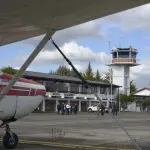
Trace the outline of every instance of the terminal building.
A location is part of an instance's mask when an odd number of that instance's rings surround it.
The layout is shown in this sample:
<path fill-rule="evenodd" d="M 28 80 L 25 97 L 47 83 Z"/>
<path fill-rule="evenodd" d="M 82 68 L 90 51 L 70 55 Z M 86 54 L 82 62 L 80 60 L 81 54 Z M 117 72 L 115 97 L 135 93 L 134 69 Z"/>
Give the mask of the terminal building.
<path fill-rule="evenodd" d="M 91 93 L 91 89 L 90 88 L 86 89 L 82 84 L 81 80 L 77 78 L 68 76 L 64 76 L 38 72 L 26 71 L 23 76 L 25 78 L 33 80 L 42 84 L 45 85 L 46 89 L 46 94 L 45 99 L 40 105 L 37 109 L 37 111 L 43 111 L 43 112 L 47 111 L 51 112 L 55 112 L 57 107 L 57 104 L 62 102 L 67 103 L 74 104 L 76 103 L 78 107 L 78 111 L 86 112 L 88 107 L 93 105 L 97 103 L 98 101 L 94 94 Z M 106 107 L 107 106 L 108 106 L 110 101 L 111 103 L 115 102 L 119 93 L 119 88 L 120 86 L 112 84 L 112 97 L 111 96 L 111 84 L 99 81 L 88 81 L 88 82 L 91 86 L 92 90 L 94 90 L 101 99 Z"/>

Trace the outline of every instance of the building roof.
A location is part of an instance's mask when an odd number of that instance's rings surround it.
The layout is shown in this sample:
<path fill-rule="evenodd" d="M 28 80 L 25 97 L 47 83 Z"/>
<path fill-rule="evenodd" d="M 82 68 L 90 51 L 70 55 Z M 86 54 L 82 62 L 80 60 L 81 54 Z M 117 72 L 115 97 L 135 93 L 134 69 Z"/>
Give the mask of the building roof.
<path fill-rule="evenodd" d="M 133 93 L 135 94 L 132 95 L 139 96 L 150 96 L 150 88 L 145 87 L 145 88 L 140 89 Z"/>
<path fill-rule="evenodd" d="M 67 76 L 59 75 L 44 73 L 38 72 L 28 71 L 24 71 L 26 72 L 22 75 L 26 78 L 33 78 L 45 80 L 54 80 L 61 81 L 70 82 L 77 83 L 81 83 L 81 80 L 75 77 Z M 88 79 L 88 83 L 90 84 L 99 85 L 109 86 L 112 84 L 108 83 L 99 81 L 89 81 Z M 116 87 L 122 87 L 114 84 L 111 86 Z"/>
<path fill-rule="evenodd" d="M 131 46 L 128 48 L 115 48 L 111 50 L 111 53 L 118 52 L 116 51 L 122 52 L 122 51 L 126 52 L 127 50 L 127 52 L 131 51 L 137 53 L 138 53 L 138 50 L 134 48 L 131 47 Z"/>

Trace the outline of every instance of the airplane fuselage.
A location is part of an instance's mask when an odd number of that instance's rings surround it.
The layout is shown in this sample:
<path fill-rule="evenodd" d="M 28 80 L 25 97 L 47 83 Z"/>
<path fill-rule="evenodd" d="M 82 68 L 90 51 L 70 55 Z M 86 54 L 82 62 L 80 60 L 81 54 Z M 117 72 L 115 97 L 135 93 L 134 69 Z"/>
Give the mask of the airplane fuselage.
<path fill-rule="evenodd" d="M 46 91 L 44 86 L 36 82 L 29 80 L 21 78 L 20 78 L 11 89 L 4 98 L 0 102 L 0 120 L 5 121 L 12 119 L 18 120 L 19 119 L 23 117 L 28 115 L 37 108 L 42 101 L 43 101 Z M 0 91 L 2 91 L 12 78 L 13 76 L 4 73 L 0 73 Z"/>

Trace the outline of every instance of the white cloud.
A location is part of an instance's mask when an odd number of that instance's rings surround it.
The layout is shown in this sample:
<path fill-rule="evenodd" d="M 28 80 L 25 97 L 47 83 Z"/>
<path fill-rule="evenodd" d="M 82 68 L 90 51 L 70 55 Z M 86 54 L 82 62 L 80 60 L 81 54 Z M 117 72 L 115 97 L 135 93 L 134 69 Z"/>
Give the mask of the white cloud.
<path fill-rule="evenodd" d="M 86 23 L 85 23 L 75 26 L 62 30 L 58 31 L 52 36 L 53 40 L 57 43 L 58 46 L 62 46 L 64 43 L 68 43 L 73 40 L 76 41 L 85 39 L 90 38 L 96 38 L 100 40 L 103 40 L 107 38 L 107 37 L 106 33 L 103 32 L 100 26 L 99 21 L 91 21 Z M 34 38 L 32 38 L 24 41 L 22 42 L 27 44 L 35 47 L 39 43 L 43 36 L 39 36 Z M 53 50 L 54 46 L 50 43 L 52 42 L 48 42 L 48 43 L 43 50 Z"/>
<path fill-rule="evenodd" d="M 108 63 L 109 57 L 105 52 L 101 52 L 97 53 L 93 52 L 90 48 L 86 47 L 80 46 L 74 41 L 69 42 L 71 43 L 66 43 L 61 47 L 60 48 L 67 57 L 76 64 L 79 64 L 87 62 L 96 62 L 104 64 Z M 56 50 L 50 51 L 47 50 L 43 51 L 38 55 L 33 63 L 35 65 L 40 65 L 57 64 L 61 64 L 65 62 L 61 54 Z"/>
<path fill-rule="evenodd" d="M 148 87 L 148 85 L 150 78 L 150 63 L 148 59 L 146 60 L 147 59 L 140 61 L 139 64 L 141 64 L 141 65 L 131 68 L 131 79 L 135 80 L 136 82 L 137 87 L 141 87 L 140 88 L 144 87 Z"/>
<path fill-rule="evenodd" d="M 110 57 L 104 52 L 95 52 L 88 47 L 84 47 L 79 45 L 74 41 L 70 41 L 72 42 L 66 43 L 59 48 L 63 51 L 63 52 L 71 61 L 76 68 L 80 71 L 84 71 L 87 67 L 87 66 L 90 61 L 94 72 L 98 69 L 102 75 L 103 74 L 107 71 L 107 66 L 105 66 L 109 61 Z M 32 65 L 33 66 L 45 66 L 60 65 L 64 64 L 68 66 L 69 66 L 62 56 L 58 51 L 58 50 L 55 49 L 51 51 L 47 50 L 40 52 L 40 53 L 33 62 Z M 27 59 L 28 56 L 23 56 L 21 57 L 17 57 L 16 59 L 16 63 L 19 65 L 18 63 L 23 62 Z"/>
<path fill-rule="evenodd" d="M 112 26 L 120 27 L 125 30 L 140 29 L 150 29 L 150 4 L 148 4 L 135 8 L 119 13 L 112 15 L 109 16 L 102 19 L 108 22 L 112 23 Z"/>
<path fill-rule="evenodd" d="M 28 71 L 34 71 L 30 68 L 25 69 Z M 21 67 L 17 67 L 13 68 L 19 70 Z"/>

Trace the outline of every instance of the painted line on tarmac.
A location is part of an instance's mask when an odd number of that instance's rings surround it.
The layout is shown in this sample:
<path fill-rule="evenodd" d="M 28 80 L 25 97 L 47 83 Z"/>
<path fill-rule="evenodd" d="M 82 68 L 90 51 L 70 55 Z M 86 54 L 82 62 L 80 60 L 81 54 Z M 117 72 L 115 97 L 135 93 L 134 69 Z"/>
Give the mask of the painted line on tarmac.
<path fill-rule="evenodd" d="M 85 149 L 94 149 L 107 150 L 105 149 L 110 150 L 136 150 L 134 149 L 119 148 L 114 148 L 99 146 L 85 145 L 72 144 L 68 144 L 53 142 L 48 142 L 38 141 L 24 140 L 19 140 L 19 143 L 22 144 L 36 145 L 49 146 L 54 147 L 69 148 L 77 148 L 82 149 L 80 148 Z M 2 138 L 0 138 L 0 141 L 2 141 Z"/>

